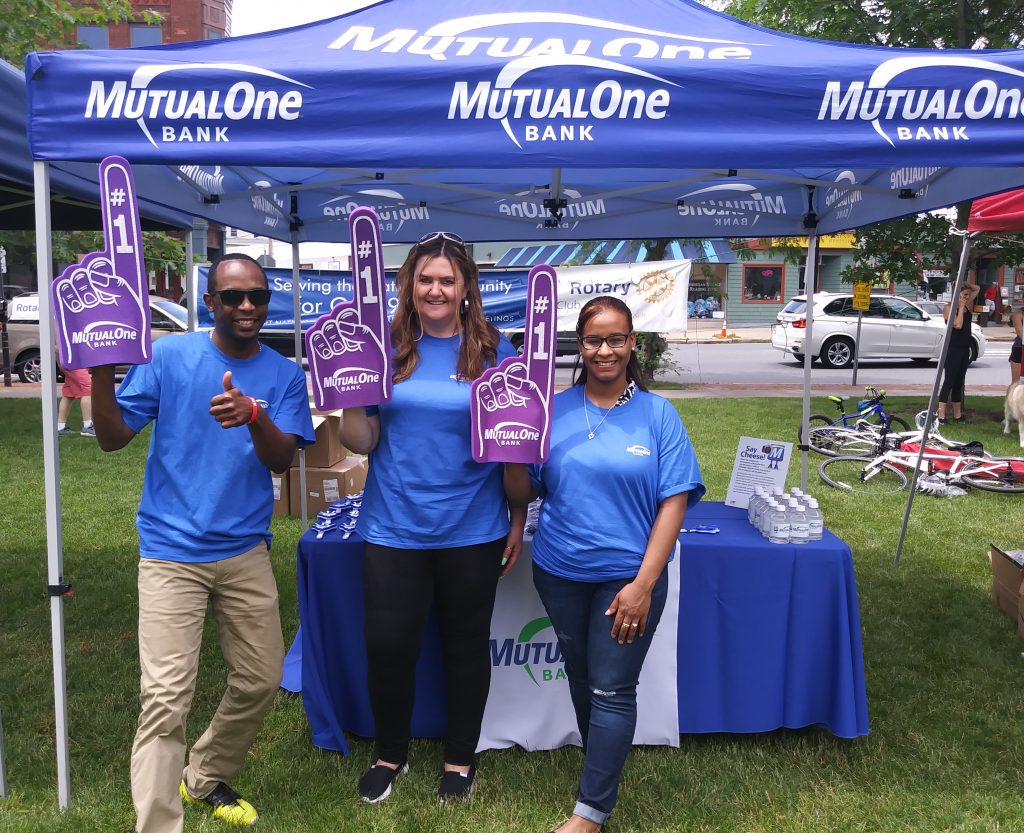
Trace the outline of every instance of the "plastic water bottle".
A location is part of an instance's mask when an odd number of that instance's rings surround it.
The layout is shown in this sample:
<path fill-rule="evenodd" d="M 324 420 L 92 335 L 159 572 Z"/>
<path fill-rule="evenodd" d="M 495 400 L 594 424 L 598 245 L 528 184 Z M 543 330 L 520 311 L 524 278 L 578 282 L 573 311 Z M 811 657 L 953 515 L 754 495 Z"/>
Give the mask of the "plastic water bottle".
<path fill-rule="evenodd" d="M 806 513 L 808 524 L 808 541 L 814 541 L 821 540 L 823 533 L 823 515 L 815 498 L 808 498 Z"/>
<path fill-rule="evenodd" d="M 777 502 L 769 496 L 765 499 L 760 508 L 757 518 L 757 527 L 762 537 L 768 538 L 769 534 L 770 520 L 770 515 L 774 510 Z"/>
<path fill-rule="evenodd" d="M 804 492 L 799 487 L 795 487 L 789 490 L 789 496 L 796 498 L 800 502 L 806 505 L 806 496 Z"/>
<path fill-rule="evenodd" d="M 789 543 L 790 539 L 790 527 L 787 509 L 780 504 L 777 501 L 767 513 L 768 519 L 767 530 L 768 528 L 768 539 L 770 543 L 779 544 Z"/>
<path fill-rule="evenodd" d="M 766 491 L 762 486 L 756 487 L 754 495 L 750 499 L 748 505 L 748 520 L 751 524 L 756 526 L 756 521 L 758 514 L 758 510 L 760 505 L 766 496 Z"/>
<path fill-rule="evenodd" d="M 790 528 L 790 541 L 794 544 L 803 544 L 807 543 L 809 535 L 809 523 L 804 505 L 795 497 L 788 498 L 787 516 Z"/>

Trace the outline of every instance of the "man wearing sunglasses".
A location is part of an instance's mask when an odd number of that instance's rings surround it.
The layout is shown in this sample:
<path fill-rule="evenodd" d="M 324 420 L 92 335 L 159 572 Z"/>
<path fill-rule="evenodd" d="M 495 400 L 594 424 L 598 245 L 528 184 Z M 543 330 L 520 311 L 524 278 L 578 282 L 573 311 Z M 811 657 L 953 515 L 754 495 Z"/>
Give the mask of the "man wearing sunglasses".
<path fill-rule="evenodd" d="M 276 588 L 268 553 L 273 496 L 270 472 L 287 470 L 297 446 L 314 442 L 305 373 L 274 350 L 262 350 L 257 335 L 266 318 L 270 292 L 264 270 L 249 256 L 233 254 L 217 260 L 210 269 L 205 301 L 214 318 L 214 329 L 155 342 L 152 363 L 133 367 L 115 394 L 113 367 L 93 369 L 94 420 L 98 442 L 105 452 L 123 448 L 151 421 L 153 428 L 137 522 L 140 542 L 138 635 L 142 680 L 142 707 L 131 758 L 131 783 L 139 833 L 182 833 L 184 802 L 197 805 L 229 824 L 248 826 L 257 819 L 256 810 L 227 785 L 240 768 L 279 686 L 284 653 Z M 207 604 L 213 608 L 228 673 L 227 687 L 214 718 L 185 761 L 185 725 L 195 685 Z"/>

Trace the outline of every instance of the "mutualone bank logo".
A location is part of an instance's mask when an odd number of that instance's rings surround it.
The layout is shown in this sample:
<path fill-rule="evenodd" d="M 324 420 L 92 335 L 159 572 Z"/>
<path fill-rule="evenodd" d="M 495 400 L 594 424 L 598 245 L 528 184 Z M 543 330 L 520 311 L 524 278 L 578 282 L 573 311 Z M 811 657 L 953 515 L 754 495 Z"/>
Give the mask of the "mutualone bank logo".
<path fill-rule="evenodd" d="M 80 331 L 72 332 L 71 337 L 71 343 L 75 345 L 82 345 L 92 348 L 110 347 L 138 340 L 139 335 L 137 329 L 116 321 L 98 321 L 88 325 Z"/>
<path fill-rule="evenodd" d="M 945 56 L 916 56 L 891 59 L 880 64 L 866 81 L 830 81 L 826 83 L 817 119 L 821 121 L 866 121 L 891 147 L 901 143 L 941 143 L 970 141 L 976 125 L 1015 121 L 1019 127 L 1024 114 L 1024 71 L 981 58 Z M 942 72 L 942 85 L 935 83 L 936 70 Z"/>
<path fill-rule="evenodd" d="M 522 668 L 535 685 L 565 679 L 562 654 L 548 617 L 539 617 L 528 622 L 523 626 L 517 637 L 507 637 L 500 641 L 494 638 L 490 640 L 491 664 L 496 668 L 517 666 Z"/>
<path fill-rule="evenodd" d="M 416 204 L 401 204 L 408 202 L 405 195 L 398 191 L 390 189 L 367 189 L 358 191 L 353 194 L 344 194 L 325 201 L 320 206 L 324 217 L 347 221 L 349 214 L 359 206 L 371 205 L 377 213 L 383 230 L 393 232 L 400 230 L 406 221 L 426 222 L 430 220 L 430 211 L 428 206 Z"/>
<path fill-rule="evenodd" d="M 301 115 L 303 96 L 300 88 L 311 89 L 307 85 L 273 71 L 250 65 L 229 63 L 191 63 L 143 66 L 136 69 L 129 80 L 92 80 L 83 115 L 86 120 L 109 121 L 134 121 L 153 147 L 179 143 L 225 143 L 231 141 L 233 126 L 240 123 L 263 121 L 272 122 L 297 120 Z M 190 79 L 202 75 L 202 84 L 190 85 Z M 218 81 L 211 81 L 211 74 L 222 75 Z"/>
<path fill-rule="evenodd" d="M 491 121 L 499 125 L 518 148 L 533 143 L 578 143 L 598 141 L 603 124 L 619 122 L 658 122 L 667 117 L 680 86 L 663 75 L 680 61 L 748 61 L 756 44 L 662 31 L 582 15 L 542 11 L 472 15 L 439 22 L 424 29 L 383 29 L 362 25 L 349 26 L 328 47 L 358 53 L 403 53 L 456 64 L 469 62 L 478 74 L 481 59 L 493 59 L 496 71 L 493 78 L 453 81 L 446 118 L 451 121 Z"/>
<path fill-rule="evenodd" d="M 756 226 L 762 215 L 783 215 L 787 214 L 785 199 L 780 195 L 764 194 L 759 187 L 749 183 L 731 181 L 697 189 L 680 195 L 677 201 L 677 214 L 686 217 L 707 217 L 712 219 L 714 226 L 725 228 L 735 227 L 750 228 Z"/>
<path fill-rule="evenodd" d="M 517 192 L 513 197 L 500 199 L 497 204 L 497 211 L 504 217 L 534 221 L 536 228 L 545 228 L 551 217 L 551 211 L 544 204 L 546 199 L 553 196 L 550 190 L 528 190 Z M 587 197 L 579 190 L 567 188 L 560 191 L 560 196 L 565 199 L 565 204 L 560 210 L 559 226 L 564 229 L 575 229 L 585 219 L 605 216 L 607 212 L 605 201 L 601 198 L 592 199 Z"/>

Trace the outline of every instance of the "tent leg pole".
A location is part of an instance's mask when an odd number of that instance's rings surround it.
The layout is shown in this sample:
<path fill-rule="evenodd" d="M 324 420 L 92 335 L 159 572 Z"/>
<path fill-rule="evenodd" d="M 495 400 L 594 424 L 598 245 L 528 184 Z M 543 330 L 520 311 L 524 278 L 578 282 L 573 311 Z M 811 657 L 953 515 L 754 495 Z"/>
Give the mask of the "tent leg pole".
<path fill-rule="evenodd" d="M 939 389 L 948 352 L 954 318 L 951 314 L 947 322 L 941 351 L 931 393 L 917 461 L 911 475 L 908 495 L 893 563 L 899 565 L 921 468 L 933 415 L 936 411 Z M 971 235 L 965 232 L 955 287 L 951 297 L 955 303 L 966 275 L 970 257 Z"/>
<path fill-rule="evenodd" d="M 818 238 L 815 230 L 811 229 L 808 235 L 808 245 L 805 269 L 806 323 L 804 358 L 804 370 L 801 427 L 801 489 L 806 493 L 808 489 L 809 424 L 811 391 L 812 343 L 814 289 L 817 279 L 817 260 Z"/>
<path fill-rule="evenodd" d="M 302 368 L 302 355 L 303 333 L 301 314 L 301 298 L 299 256 L 299 245 L 297 237 L 297 231 L 293 229 L 291 233 L 292 279 L 293 303 L 295 361 Z M 302 496 L 300 513 L 302 528 L 306 529 L 308 522 L 306 504 L 306 464 L 304 450 L 300 448 L 299 461 L 299 492 Z"/>
<path fill-rule="evenodd" d="M 52 260 L 49 169 L 47 163 L 35 161 L 34 168 L 35 219 L 42 383 L 41 390 L 48 581 L 50 592 L 51 631 L 54 686 L 58 793 L 59 808 L 66 809 L 70 802 L 70 767 L 67 720 L 67 691 L 64 622 L 64 594 L 58 590 L 64 583 L 60 491 L 60 480 L 56 422 L 57 408 L 56 398 L 55 339 L 50 297 L 51 269 Z"/>
<path fill-rule="evenodd" d="M 6 767 L 3 729 L 2 716 L 0 712 L 0 798 L 7 798 L 8 794 L 8 785 Z"/>
<path fill-rule="evenodd" d="M 190 229 L 186 236 L 185 259 L 185 294 L 187 313 L 187 325 L 189 333 L 197 330 L 197 312 L 196 283 L 193 278 L 194 258 L 193 229 Z"/>

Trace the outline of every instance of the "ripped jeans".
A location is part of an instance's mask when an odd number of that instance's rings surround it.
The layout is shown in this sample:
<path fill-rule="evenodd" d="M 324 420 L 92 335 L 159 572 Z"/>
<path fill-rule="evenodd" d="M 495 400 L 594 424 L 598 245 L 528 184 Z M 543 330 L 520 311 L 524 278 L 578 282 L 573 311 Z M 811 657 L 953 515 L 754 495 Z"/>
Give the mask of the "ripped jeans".
<path fill-rule="evenodd" d="M 620 645 L 610 634 L 614 617 L 604 613 L 620 589 L 631 581 L 626 579 L 590 583 L 564 579 L 547 572 L 533 564 L 534 583 L 558 637 L 584 750 L 584 762 L 575 814 L 599 824 L 604 824 L 615 805 L 622 771 L 633 740 L 636 722 L 636 688 L 643 663 L 666 602 L 668 585 L 667 572 L 663 571 L 652 592 L 651 607 L 644 636 Z"/>

